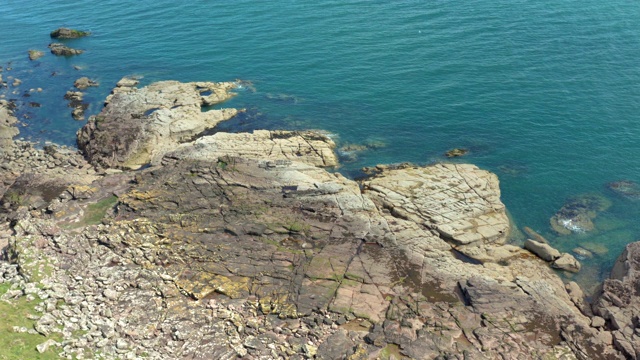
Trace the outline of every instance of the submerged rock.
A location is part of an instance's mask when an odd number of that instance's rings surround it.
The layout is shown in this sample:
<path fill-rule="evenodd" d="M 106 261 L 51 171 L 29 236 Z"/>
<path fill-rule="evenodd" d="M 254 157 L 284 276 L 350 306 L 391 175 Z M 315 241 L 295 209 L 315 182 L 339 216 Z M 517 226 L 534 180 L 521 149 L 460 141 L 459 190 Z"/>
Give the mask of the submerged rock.
<path fill-rule="evenodd" d="M 50 33 L 50 37 L 52 38 L 67 39 L 71 39 L 84 37 L 90 35 L 90 32 L 82 31 L 73 29 L 65 28 L 58 28 Z"/>
<path fill-rule="evenodd" d="M 594 230 L 593 220 L 598 213 L 607 210 L 611 205 L 611 201 L 607 199 L 603 196 L 598 194 L 586 194 L 569 199 L 563 206 L 550 220 L 551 228 L 561 235 L 568 235 L 572 233 L 582 233 Z"/>
<path fill-rule="evenodd" d="M 34 60 L 36 60 L 44 56 L 44 52 L 37 50 L 30 50 L 28 51 L 29 57 L 29 59 L 33 61 Z"/>
<path fill-rule="evenodd" d="M 445 156 L 450 158 L 453 157 L 458 157 L 466 155 L 469 151 L 468 149 L 462 148 L 455 148 L 450 150 L 445 153 Z"/>
<path fill-rule="evenodd" d="M 632 200 L 636 200 L 640 199 L 640 186 L 636 182 L 629 180 L 623 180 L 619 181 L 613 182 L 607 184 L 607 187 L 618 194 L 624 197 Z"/>

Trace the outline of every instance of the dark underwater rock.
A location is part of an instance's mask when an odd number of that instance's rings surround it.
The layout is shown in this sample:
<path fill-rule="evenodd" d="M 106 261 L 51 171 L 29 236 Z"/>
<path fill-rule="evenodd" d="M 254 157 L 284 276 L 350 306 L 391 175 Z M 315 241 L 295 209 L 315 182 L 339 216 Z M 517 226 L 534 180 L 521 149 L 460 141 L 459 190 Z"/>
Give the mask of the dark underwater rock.
<path fill-rule="evenodd" d="M 469 151 L 468 149 L 462 148 L 455 148 L 450 150 L 445 153 L 445 156 L 450 158 L 453 157 L 458 157 L 466 155 Z"/>
<path fill-rule="evenodd" d="M 620 180 L 622 181 L 617 181 L 606 184 L 608 188 L 618 194 L 626 198 L 633 200 L 640 200 L 640 186 L 636 182 L 629 180 Z"/>

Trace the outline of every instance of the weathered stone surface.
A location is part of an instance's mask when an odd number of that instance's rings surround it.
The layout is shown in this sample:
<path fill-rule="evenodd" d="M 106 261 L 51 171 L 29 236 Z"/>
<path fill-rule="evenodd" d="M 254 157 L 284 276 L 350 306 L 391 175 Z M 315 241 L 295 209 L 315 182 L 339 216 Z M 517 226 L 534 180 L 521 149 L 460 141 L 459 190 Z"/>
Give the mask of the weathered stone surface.
<path fill-rule="evenodd" d="M 257 159 L 263 159 L 267 167 L 293 161 L 297 161 L 316 166 L 329 167 L 337 165 L 337 159 L 333 150 L 335 145 L 331 139 L 320 133 L 305 131 L 277 131 L 257 130 L 252 133 L 219 133 L 201 138 L 192 143 L 180 145 L 175 151 L 170 152 L 168 156 L 175 159 L 191 159 L 195 160 L 222 159 L 229 157 L 237 157 Z"/>
<path fill-rule="evenodd" d="M 202 111 L 202 107 L 227 99 L 235 94 L 230 91 L 235 87 L 234 83 L 215 83 L 205 82 L 183 83 L 172 81 L 159 82 L 140 89 L 131 87 L 132 82 L 128 79 L 124 82 L 121 81 L 101 113 L 78 132 L 78 144 L 92 163 L 107 167 L 134 169 L 150 164 L 157 164 L 166 152 L 172 150 L 180 143 L 191 141 L 193 137 L 214 126 L 219 122 L 230 118 L 237 114 L 237 109 L 226 109 Z"/>
<path fill-rule="evenodd" d="M 459 164 L 439 164 L 423 168 L 409 167 L 395 170 L 385 171 L 364 184 L 368 194 L 377 200 L 381 207 L 387 209 L 395 217 L 411 221 L 436 231 L 455 246 L 460 246 L 472 244 L 479 245 L 485 243 L 505 243 L 508 231 L 509 222 L 499 198 L 500 194 L 497 176 L 471 165 Z"/>

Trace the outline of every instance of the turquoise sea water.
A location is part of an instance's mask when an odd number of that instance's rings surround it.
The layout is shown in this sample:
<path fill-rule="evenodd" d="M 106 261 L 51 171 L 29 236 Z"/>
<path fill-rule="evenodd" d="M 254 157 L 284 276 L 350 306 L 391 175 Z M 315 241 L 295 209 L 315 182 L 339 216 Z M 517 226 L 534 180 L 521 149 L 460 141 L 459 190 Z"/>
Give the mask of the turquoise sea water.
<path fill-rule="evenodd" d="M 241 79 L 253 82 L 256 92 L 246 89 L 226 105 L 249 108 L 248 115 L 231 123 L 235 129 L 270 128 L 317 128 L 332 132 L 340 145 L 366 142 L 386 145 L 358 154 L 345 154 L 342 171 L 353 176 L 361 166 L 408 161 L 420 164 L 444 160 L 442 153 L 454 147 L 467 147 L 471 154 L 457 161 L 472 162 L 501 176 L 502 198 L 519 227 L 528 226 L 548 237 L 554 245 L 565 250 L 584 244 L 601 253 L 584 262 L 585 268 L 576 278 L 583 283 L 593 283 L 606 274 L 626 243 L 640 239 L 640 202 L 623 198 L 608 190 L 604 184 L 622 179 L 640 181 L 640 3 L 628 0 L 538 1 L 364 1 L 212 1 L 196 0 L 183 3 L 166 0 L 124 2 L 120 1 L 4 0 L 0 5 L 0 62 L 12 69 L 1 74 L 24 80 L 16 95 L 12 87 L 2 90 L 8 97 L 41 103 L 41 108 L 28 108 L 22 135 L 29 138 L 73 144 L 75 130 L 83 124 L 73 120 L 62 98 L 75 79 L 84 75 L 100 80 L 102 86 L 88 90 L 89 114 L 98 112 L 111 87 L 124 75 L 142 75 L 144 84 L 163 79 L 216 81 Z M 609 198 L 614 204 L 598 217 L 596 232 L 557 238 L 550 229 L 549 219 L 569 197 L 584 193 L 599 193 Z M 27 49 L 47 50 L 49 32 L 62 25 L 94 32 L 90 38 L 66 41 L 70 46 L 87 50 L 85 54 L 70 58 L 56 58 L 49 54 L 35 63 L 27 60 Z M 25 89 L 44 88 L 27 99 L 21 96 Z"/>

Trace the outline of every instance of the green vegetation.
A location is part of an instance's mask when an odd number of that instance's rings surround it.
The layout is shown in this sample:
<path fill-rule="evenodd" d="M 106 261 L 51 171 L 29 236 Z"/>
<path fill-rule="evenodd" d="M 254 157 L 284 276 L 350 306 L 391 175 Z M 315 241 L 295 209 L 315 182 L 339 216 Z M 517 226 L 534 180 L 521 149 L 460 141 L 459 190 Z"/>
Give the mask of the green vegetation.
<path fill-rule="evenodd" d="M 118 196 L 111 196 L 101 200 L 93 204 L 88 205 L 83 218 L 79 223 L 75 225 L 77 227 L 91 225 L 95 225 L 100 224 L 102 220 L 105 216 L 108 210 L 114 207 L 118 201 Z"/>
<path fill-rule="evenodd" d="M 0 301 L 0 315 L 2 319 L 0 322 L 0 360 L 36 359 L 35 360 L 59 359 L 57 353 L 60 349 L 56 347 L 51 347 L 45 352 L 41 354 L 36 350 L 36 346 L 50 339 L 57 341 L 62 341 L 58 335 L 52 335 L 45 337 L 39 334 L 20 333 L 12 331 L 14 327 L 23 327 L 27 329 L 33 329 L 35 321 L 28 319 L 28 314 L 35 314 L 36 301 L 29 302 L 24 296 L 9 303 L 4 301 Z M 10 289 L 10 284 L 0 284 L 0 295 L 5 293 Z"/>

